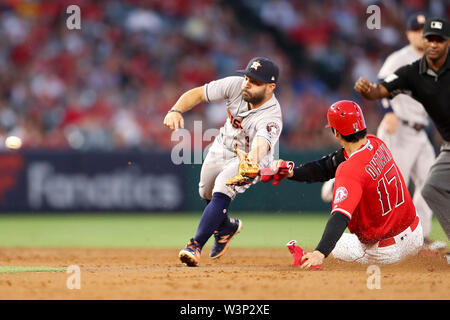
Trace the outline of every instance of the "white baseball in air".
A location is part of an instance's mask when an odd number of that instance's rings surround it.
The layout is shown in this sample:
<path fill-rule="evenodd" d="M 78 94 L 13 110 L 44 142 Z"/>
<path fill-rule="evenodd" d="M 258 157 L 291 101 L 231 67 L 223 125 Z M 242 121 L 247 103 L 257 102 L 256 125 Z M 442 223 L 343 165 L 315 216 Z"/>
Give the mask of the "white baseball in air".
<path fill-rule="evenodd" d="M 325 182 L 322 187 L 321 192 L 321 197 L 324 202 L 331 202 L 333 197 L 333 191 L 335 178 L 330 180 Z"/>
<path fill-rule="evenodd" d="M 20 148 L 22 146 L 22 142 L 21 138 L 20 138 L 16 136 L 10 136 L 6 138 L 5 143 L 5 144 L 7 148 L 15 150 Z"/>

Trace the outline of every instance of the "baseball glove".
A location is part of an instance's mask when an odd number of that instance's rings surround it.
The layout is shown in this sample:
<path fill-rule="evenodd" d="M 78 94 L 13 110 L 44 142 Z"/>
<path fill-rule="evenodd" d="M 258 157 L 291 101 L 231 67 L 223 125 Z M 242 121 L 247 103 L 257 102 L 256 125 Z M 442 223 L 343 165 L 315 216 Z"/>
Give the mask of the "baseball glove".
<path fill-rule="evenodd" d="M 234 151 L 238 156 L 240 160 L 238 174 L 226 181 L 226 185 L 231 187 L 238 186 L 242 186 L 247 184 L 251 184 L 258 176 L 259 172 L 259 168 L 257 163 L 253 162 L 248 159 L 248 154 L 241 150 L 236 147 Z"/>
<path fill-rule="evenodd" d="M 269 166 L 264 168 L 260 170 L 261 179 L 265 184 L 273 179 L 272 184 L 272 185 L 276 186 L 277 185 L 281 182 L 281 180 L 288 176 L 293 170 L 295 165 L 293 161 L 288 161 L 282 160 L 278 165 L 278 166 L 275 171 Z"/>

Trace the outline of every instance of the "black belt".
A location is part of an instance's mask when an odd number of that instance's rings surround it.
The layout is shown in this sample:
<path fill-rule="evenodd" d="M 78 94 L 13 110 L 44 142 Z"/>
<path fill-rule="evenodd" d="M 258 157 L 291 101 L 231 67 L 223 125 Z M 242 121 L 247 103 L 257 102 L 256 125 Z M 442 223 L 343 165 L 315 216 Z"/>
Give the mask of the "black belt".
<path fill-rule="evenodd" d="M 416 131 L 420 131 L 424 129 L 426 126 L 422 124 L 418 123 L 410 123 L 409 121 L 405 120 L 401 120 L 402 123 L 416 130 Z"/>

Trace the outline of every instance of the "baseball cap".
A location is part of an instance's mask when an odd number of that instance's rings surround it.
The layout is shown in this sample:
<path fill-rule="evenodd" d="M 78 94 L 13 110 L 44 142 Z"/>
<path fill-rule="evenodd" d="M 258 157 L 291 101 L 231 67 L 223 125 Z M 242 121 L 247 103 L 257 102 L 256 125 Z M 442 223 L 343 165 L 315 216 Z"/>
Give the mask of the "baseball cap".
<path fill-rule="evenodd" d="M 424 27 L 426 20 L 426 16 L 422 13 L 418 13 L 409 17 L 408 21 L 407 19 L 407 24 L 406 26 L 407 30 L 414 31 L 422 29 Z"/>
<path fill-rule="evenodd" d="M 278 79 L 279 73 L 279 68 L 274 62 L 267 58 L 261 57 L 256 57 L 251 59 L 247 66 L 245 70 L 237 70 L 236 72 L 240 74 L 246 75 L 259 81 L 267 83 L 276 83 Z"/>
<path fill-rule="evenodd" d="M 450 37 L 450 30 L 448 22 L 444 19 L 440 18 L 430 18 L 428 19 L 427 19 L 425 24 L 422 37 L 426 37 L 430 35 L 436 35 L 441 37 L 445 39 L 449 39 Z"/>

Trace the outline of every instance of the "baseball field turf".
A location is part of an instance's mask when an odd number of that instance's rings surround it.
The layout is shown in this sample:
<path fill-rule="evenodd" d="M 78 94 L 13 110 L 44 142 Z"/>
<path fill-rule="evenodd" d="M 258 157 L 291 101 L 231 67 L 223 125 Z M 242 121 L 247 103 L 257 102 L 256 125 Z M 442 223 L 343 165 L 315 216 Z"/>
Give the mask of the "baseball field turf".
<path fill-rule="evenodd" d="M 180 248 L 194 235 L 200 217 L 200 213 L 174 214 L 170 213 L 142 214 L 107 214 L 97 215 L 85 214 L 47 215 L 0 215 L 0 247 L 80 247 L 91 248 L 95 247 L 140 248 Z M 305 248 L 313 248 L 319 241 L 328 218 L 326 213 L 236 213 L 232 216 L 242 219 L 244 226 L 242 231 L 233 242 L 232 246 L 238 248 L 281 248 L 290 240 L 294 239 Z M 436 219 L 434 219 L 430 239 L 446 241 L 446 236 Z M 212 243 L 211 238 L 205 247 L 210 247 Z"/>
<path fill-rule="evenodd" d="M 0 215 L 0 299 L 57 299 L 91 299 L 200 300 L 245 299 L 259 300 L 348 299 L 448 299 L 450 282 L 448 264 L 442 252 L 420 254 L 401 263 L 390 266 L 381 266 L 381 290 L 371 290 L 367 285 L 367 266 L 356 263 L 345 263 L 329 257 L 324 262 L 323 271 L 309 272 L 292 267 L 292 257 L 284 244 L 294 239 L 305 249 L 313 249 L 320 239 L 329 214 L 272 212 L 258 213 L 234 212 L 232 216 L 243 220 L 244 228 L 233 242 L 225 256 L 215 260 L 209 258 L 212 239 L 206 245 L 198 268 L 188 268 L 178 260 L 178 252 L 195 233 L 200 213 L 173 214 L 169 213 L 141 214 L 94 214 Z M 435 219 L 431 238 L 435 240 L 446 240 L 445 234 Z"/>

